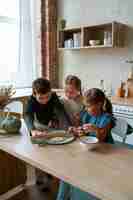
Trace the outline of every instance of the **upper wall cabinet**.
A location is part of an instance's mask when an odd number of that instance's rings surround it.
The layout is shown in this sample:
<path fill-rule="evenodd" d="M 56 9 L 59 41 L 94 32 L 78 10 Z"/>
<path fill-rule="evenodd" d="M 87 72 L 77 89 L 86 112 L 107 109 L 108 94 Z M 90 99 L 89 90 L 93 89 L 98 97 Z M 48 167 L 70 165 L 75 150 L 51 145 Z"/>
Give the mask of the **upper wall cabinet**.
<path fill-rule="evenodd" d="M 62 30 L 64 31 L 59 31 L 58 38 L 58 45 L 59 49 L 81 49 L 96 48 L 100 48 L 124 47 L 125 43 L 125 39 L 126 25 L 116 22 L 112 22 L 110 23 L 102 24 L 91 26 L 86 26 L 77 28 L 67 29 Z"/>

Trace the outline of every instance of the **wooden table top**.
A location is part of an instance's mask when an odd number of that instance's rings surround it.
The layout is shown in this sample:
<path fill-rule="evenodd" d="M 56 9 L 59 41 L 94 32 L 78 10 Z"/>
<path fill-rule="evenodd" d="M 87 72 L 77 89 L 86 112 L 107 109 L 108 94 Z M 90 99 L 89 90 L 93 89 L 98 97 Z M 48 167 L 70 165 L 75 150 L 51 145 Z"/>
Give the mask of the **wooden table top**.
<path fill-rule="evenodd" d="M 23 124 L 21 136 L 16 136 L 5 138 L 0 138 L 0 149 L 7 152 L 12 155 L 20 159 L 57 177 L 78 187 L 83 190 L 95 195 L 103 200 L 133 200 L 133 151 L 123 147 L 115 147 L 115 145 L 103 144 L 99 145 L 95 150 L 88 150 L 88 146 L 85 144 L 83 144 L 78 140 L 70 144 L 62 145 L 47 145 L 40 147 L 36 144 L 32 144 L 31 142 L 24 124 Z"/>

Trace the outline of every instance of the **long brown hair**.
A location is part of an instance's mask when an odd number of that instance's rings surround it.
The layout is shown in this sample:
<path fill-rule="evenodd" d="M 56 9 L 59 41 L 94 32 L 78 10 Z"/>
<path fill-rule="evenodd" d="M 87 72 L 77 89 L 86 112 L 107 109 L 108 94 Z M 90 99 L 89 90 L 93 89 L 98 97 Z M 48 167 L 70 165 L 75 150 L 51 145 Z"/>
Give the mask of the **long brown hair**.
<path fill-rule="evenodd" d="M 84 96 L 85 98 L 85 104 L 96 104 L 100 102 L 101 104 L 102 102 L 102 111 L 104 111 L 110 114 L 112 114 L 112 105 L 110 101 L 105 95 L 103 91 L 98 88 L 92 88 L 86 91 Z"/>
<path fill-rule="evenodd" d="M 70 85 L 68 84 L 73 85 L 74 85 L 74 86 L 80 93 L 81 96 L 82 94 L 81 85 L 81 81 L 77 76 L 73 75 L 68 75 L 65 80 L 65 85 Z"/>

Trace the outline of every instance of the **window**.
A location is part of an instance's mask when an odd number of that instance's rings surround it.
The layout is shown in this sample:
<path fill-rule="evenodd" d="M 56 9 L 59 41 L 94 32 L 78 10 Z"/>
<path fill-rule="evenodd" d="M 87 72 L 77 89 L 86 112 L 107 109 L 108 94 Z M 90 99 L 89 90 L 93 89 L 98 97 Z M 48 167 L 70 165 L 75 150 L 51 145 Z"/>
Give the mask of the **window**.
<path fill-rule="evenodd" d="M 32 3 L 33 4 L 33 0 L 19 0 L 0 0 L 0 56 L 0 84 L 12 83 L 13 84 L 17 87 L 26 87 L 31 86 L 32 80 L 36 77 L 35 62 L 35 53 L 34 42 L 35 38 L 33 38 L 34 36 L 34 12 L 33 5 L 30 4 Z"/>

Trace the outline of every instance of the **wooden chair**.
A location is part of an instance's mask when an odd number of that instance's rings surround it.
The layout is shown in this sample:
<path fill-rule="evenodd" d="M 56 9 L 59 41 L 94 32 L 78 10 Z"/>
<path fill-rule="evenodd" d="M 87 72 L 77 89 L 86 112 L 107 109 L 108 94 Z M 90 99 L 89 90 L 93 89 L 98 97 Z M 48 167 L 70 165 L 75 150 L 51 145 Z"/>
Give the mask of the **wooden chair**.
<path fill-rule="evenodd" d="M 125 143 L 127 135 L 128 124 L 127 121 L 121 118 L 117 118 L 116 120 L 116 124 L 114 128 L 113 128 L 111 132 L 113 133 L 111 134 L 114 134 L 118 136 L 122 139 L 122 143 Z"/>

